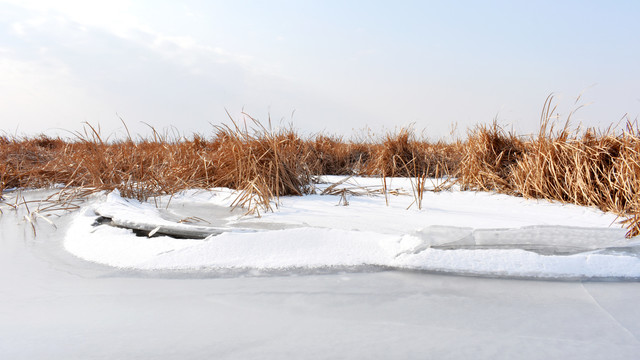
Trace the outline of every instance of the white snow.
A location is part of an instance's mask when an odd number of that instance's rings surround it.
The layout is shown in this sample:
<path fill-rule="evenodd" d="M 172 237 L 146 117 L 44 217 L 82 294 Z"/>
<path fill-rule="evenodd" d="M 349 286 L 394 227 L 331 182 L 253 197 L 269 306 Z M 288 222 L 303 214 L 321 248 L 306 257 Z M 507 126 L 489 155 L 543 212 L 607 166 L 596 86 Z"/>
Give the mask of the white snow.
<path fill-rule="evenodd" d="M 389 196 L 389 207 L 382 196 L 348 196 L 349 206 L 340 206 L 340 195 L 311 195 L 299 197 L 284 197 L 274 212 L 259 217 L 220 212 L 233 200 L 233 192 L 225 189 L 185 193 L 171 198 L 170 208 L 168 198 L 161 199 L 159 204 L 138 202 L 123 199 L 115 192 L 91 204 L 73 219 L 64 240 L 66 250 L 83 259 L 111 266 L 142 270 L 183 270 L 206 269 L 211 271 L 237 269 L 264 270 L 378 267 L 499 276 L 551 278 L 640 278 L 640 245 L 624 238 L 625 230 L 616 224 L 616 216 L 595 209 L 544 201 L 531 200 L 490 193 L 463 192 L 458 190 L 425 193 L 421 210 L 415 205 L 408 179 L 392 179 L 387 187 L 399 189 L 405 195 Z M 136 236 L 129 230 L 103 225 L 95 226 L 96 212 L 137 222 L 164 224 L 175 223 L 179 217 L 188 215 L 191 209 L 196 209 L 201 219 L 209 214 L 217 214 L 211 221 L 227 229 L 223 234 L 202 240 L 181 240 L 163 236 L 150 238 Z M 380 179 L 353 178 L 339 186 L 354 192 L 379 186 Z M 337 182 L 338 178 L 324 177 L 325 181 Z"/>

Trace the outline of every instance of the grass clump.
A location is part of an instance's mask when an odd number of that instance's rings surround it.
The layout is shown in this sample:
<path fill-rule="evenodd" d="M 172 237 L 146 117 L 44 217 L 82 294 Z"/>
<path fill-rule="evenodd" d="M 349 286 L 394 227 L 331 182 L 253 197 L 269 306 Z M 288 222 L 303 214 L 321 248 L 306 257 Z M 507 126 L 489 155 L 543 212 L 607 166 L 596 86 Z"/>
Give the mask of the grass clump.
<path fill-rule="evenodd" d="M 469 132 L 469 136 L 463 148 L 463 155 L 459 167 L 459 179 L 463 189 L 479 190 L 484 191 L 497 190 L 510 194 L 514 194 L 511 177 L 514 168 L 524 154 L 524 143 L 515 135 L 507 132 L 494 122 L 491 126 L 479 126 Z"/>
<path fill-rule="evenodd" d="M 465 155 L 460 165 L 459 181 L 463 189 L 493 191 L 530 198 L 546 199 L 586 206 L 594 206 L 604 211 L 611 211 L 626 219 L 622 221 L 629 229 L 627 237 L 640 235 L 640 199 L 638 195 L 640 184 L 640 134 L 637 123 L 628 122 L 626 128 L 616 135 L 611 128 L 599 133 L 594 129 L 570 130 L 570 115 L 562 128 L 555 130 L 552 115 L 555 108 L 551 109 L 553 97 L 550 96 L 545 103 L 541 120 L 540 130 L 537 136 L 525 139 L 505 131 L 495 123 L 491 127 L 481 126 L 471 131 L 464 148 Z"/>
<path fill-rule="evenodd" d="M 212 150 L 203 154 L 204 162 L 210 164 L 211 185 L 242 190 L 241 196 L 236 200 L 235 205 L 247 208 L 251 211 L 256 211 L 260 208 L 270 209 L 271 199 L 286 195 L 302 195 L 310 192 L 311 178 L 311 170 L 309 166 L 311 154 L 309 150 L 310 146 L 298 137 L 292 129 L 275 131 L 264 127 L 258 122 L 254 120 L 257 129 L 239 128 L 235 122 L 232 126 L 220 126 L 212 143 Z"/>

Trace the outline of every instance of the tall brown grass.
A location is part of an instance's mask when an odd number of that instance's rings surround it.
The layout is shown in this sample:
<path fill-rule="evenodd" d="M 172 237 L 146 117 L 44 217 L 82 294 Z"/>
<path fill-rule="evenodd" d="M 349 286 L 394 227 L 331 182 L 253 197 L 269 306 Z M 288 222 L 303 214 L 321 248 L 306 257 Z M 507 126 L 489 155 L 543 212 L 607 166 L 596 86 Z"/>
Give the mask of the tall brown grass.
<path fill-rule="evenodd" d="M 425 181 L 431 177 L 448 177 L 456 180 L 463 190 L 493 191 L 531 198 L 540 198 L 596 207 L 619 214 L 629 230 L 628 236 L 640 235 L 640 132 L 636 123 L 629 122 L 626 129 L 620 131 L 570 130 L 568 125 L 555 130 L 547 109 L 543 116 L 539 134 L 525 138 L 506 131 L 496 124 L 471 129 L 466 140 L 449 143 L 428 141 L 418 138 L 410 127 L 382 137 L 356 141 L 325 135 L 302 138 L 292 128 L 275 130 L 251 118 L 249 126 L 233 123 L 215 127 L 210 139 L 198 134 L 188 138 L 154 131 L 152 138 L 109 141 L 103 139 L 98 129 L 87 124 L 84 131 L 71 140 L 41 136 L 32 138 L 0 137 L 0 193 L 11 188 L 36 188 L 62 184 L 67 188 L 81 188 L 101 190 L 119 189 L 123 195 L 141 200 L 190 188 L 228 187 L 242 191 L 234 204 L 255 212 L 271 209 L 273 200 L 285 195 L 302 195 L 310 192 L 314 176 L 322 174 L 376 176 L 383 178 L 400 176 L 413 178 L 413 191 L 417 206 L 421 208 Z"/>
<path fill-rule="evenodd" d="M 627 237 L 640 235 L 640 198 L 638 194 L 640 187 L 640 133 L 637 122 L 628 121 L 625 129 L 616 134 L 611 127 L 599 133 L 594 129 L 587 129 L 583 131 L 570 129 L 570 114 L 562 128 L 556 130 L 552 117 L 552 95 L 545 101 L 539 133 L 535 137 L 523 138 L 507 132 L 496 124 L 489 126 L 480 126 L 470 131 L 464 150 L 465 154 L 459 166 L 459 182 L 463 189 L 493 191 L 531 198 L 547 199 L 594 207 L 620 215 L 629 230 Z"/>

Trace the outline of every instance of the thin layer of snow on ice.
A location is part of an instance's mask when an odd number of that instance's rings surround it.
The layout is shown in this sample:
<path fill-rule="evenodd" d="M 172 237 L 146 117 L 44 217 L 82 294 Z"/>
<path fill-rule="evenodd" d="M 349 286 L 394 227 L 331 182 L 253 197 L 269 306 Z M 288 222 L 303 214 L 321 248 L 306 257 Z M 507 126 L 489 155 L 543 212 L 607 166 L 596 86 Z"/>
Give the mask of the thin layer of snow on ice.
<path fill-rule="evenodd" d="M 388 206 L 383 195 L 373 196 L 371 190 L 381 179 L 354 178 L 341 184 L 345 191 L 349 206 L 339 206 L 345 199 L 334 195 L 311 195 L 299 197 L 283 197 L 274 212 L 266 212 L 259 218 L 227 210 L 235 195 L 231 190 L 191 191 L 169 198 L 160 199 L 158 204 L 122 199 L 117 192 L 95 201 L 75 216 L 65 236 L 64 245 L 67 251 L 83 259 L 116 267 L 146 270 L 247 269 L 265 270 L 338 268 L 372 266 L 484 275 L 553 278 L 640 278 L 640 243 L 624 239 L 625 230 L 615 223 L 616 216 L 595 209 L 543 201 L 529 200 L 497 194 L 455 191 L 426 192 L 420 210 L 412 197 L 410 180 L 392 179 L 386 188 L 398 187 L 404 195 L 388 196 Z M 200 220 L 228 229 L 223 234 L 202 240 L 180 240 L 162 236 L 150 238 L 135 236 L 130 230 L 95 224 L 96 210 L 133 221 L 168 223 L 194 212 Z M 358 188 L 371 195 L 353 196 Z M 318 192 L 329 185 L 320 184 Z M 335 183 L 337 178 L 324 178 Z"/>

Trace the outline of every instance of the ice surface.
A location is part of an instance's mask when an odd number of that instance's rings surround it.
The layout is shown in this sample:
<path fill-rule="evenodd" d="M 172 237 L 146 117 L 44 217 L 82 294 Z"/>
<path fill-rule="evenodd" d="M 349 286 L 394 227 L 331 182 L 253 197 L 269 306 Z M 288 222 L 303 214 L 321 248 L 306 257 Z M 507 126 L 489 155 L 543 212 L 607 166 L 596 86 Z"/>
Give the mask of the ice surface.
<path fill-rule="evenodd" d="M 5 209 L 0 222 L 0 359 L 280 359 L 284 358 L 435 359 L 636 359 L 640 349 L 640 282 L 550 281 L 465 277 L 411 271 L 383 270 L 368 267 L 356 272 L 337 269 L 321 274 L 299 269 L 284 269 L 276 273 L 262 272 L 235 274 L 194 270 L 143 270 L 116 268 L 83 260 L 67 252 L 64 247 L 71 228 L 90 214 L 91 207 L 106 200 L 99 197 L 89 201 L 83 212 L 52 217 L 57 228 L 44 221 L 36 221 L 36 237 L 24 216 L 26 212 Z M 164 238 L 145 239 L 128 233 L 121 236 L 129 240 L 133 249 L 121 248 L 116 235 L 114 250 L 120 248 L 122 257 L 154 244 L 163 244 L 158 252 L 183 244 L 186 251 L 210 242 Z M 408 251 L 425 241 L 417 231 L 380 247 L 379 255 L 400 248 Z M 274 223 L 278 216 L 267 219 L 244 219 L 218 206 L 215 211 L 229 216 L 215 226 Z M 223 205 L 218 198 L 199 193 L 197 209 Z M 173 203 L 169 208 L 187 214 L 194 197 Z M 291 222 L 285 231 L 304 230 L 299 223 Z M 88 242 L 103 228 L 94 226 L 95 232 L 86 234 Z M 376 236 L 399 235 L 389 228 Z M 437 228 L 426 226 L 433 242 Z M 334 229 L 338 233 L 348 233 L 356 230 Z M 572 256 L 552 256 L 564 260 Z M 467 229 L 458 228 L 463 236 Z M 285 201 L 280 209 L 287 211 Z M 109 228 L 113 233 L 123 229 Z"/>

